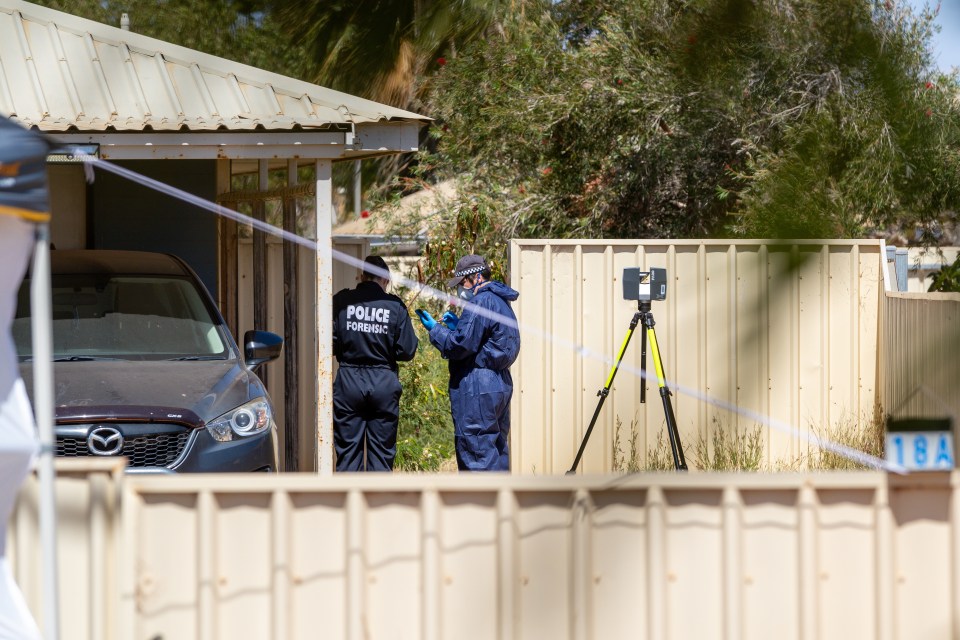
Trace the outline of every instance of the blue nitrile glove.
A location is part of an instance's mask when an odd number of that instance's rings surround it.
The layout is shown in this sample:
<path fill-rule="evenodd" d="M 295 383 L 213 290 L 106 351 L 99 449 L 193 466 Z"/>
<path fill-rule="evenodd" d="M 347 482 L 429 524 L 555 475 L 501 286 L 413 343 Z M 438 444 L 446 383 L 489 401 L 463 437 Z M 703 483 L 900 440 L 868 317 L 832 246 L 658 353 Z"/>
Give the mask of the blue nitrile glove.
<path fill-rule="evenodd" d="M 432 329 L 438 322 L 425 310 L 421 309 L 417 309 L 416 312 L 423 325 L 428 331 Z"/>
<path fill-rule="evenodd" d="M 458 324 L 459 320 L 458 316 L 452 311 L 448 310 L 442 315 L 441 321 L 451 330 L 455 330 Z"/>

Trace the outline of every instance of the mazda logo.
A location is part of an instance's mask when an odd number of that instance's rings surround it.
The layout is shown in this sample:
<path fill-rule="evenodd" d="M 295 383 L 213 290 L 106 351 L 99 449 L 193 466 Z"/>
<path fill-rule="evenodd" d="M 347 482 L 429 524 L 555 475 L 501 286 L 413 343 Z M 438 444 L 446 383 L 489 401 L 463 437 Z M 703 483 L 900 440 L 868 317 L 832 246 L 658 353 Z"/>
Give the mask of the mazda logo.
<path fill-rule="evenodd" d="M 124 441 L 122 435 L 119 430 L 113 427 L 97 427 L 90 432 L 87 441 L 88 450 L 94 455 L 101 456 L 110 456 L 119 454 L 122 450 Z"/>

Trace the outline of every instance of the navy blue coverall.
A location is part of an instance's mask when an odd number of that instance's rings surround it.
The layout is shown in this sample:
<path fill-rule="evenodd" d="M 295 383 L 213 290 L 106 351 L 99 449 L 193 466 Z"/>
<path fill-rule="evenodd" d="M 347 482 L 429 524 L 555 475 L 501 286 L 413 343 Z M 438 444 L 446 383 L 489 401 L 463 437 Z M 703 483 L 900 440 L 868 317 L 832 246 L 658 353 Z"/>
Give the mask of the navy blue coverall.
<path fill-rule="evenodd" d="M 483 315 L 468 304 L 454 331 L 439 322 L 429 332 L 430 341 L 448 361 L 450 375 L 449 390 L 452 416 L 454 421 L 456 454 L 459 470 L 509 471 L 509 409 L 513 388 L 512 379 L 509 368 L 519 355 L 520 337 L 511 303 L 520 293 L 495 279 L 477 288 L 471 303 L 480 309 L 487 310 L 510 319 L 510 324 Z"/>
<path fill-rule="evenodd" d="M 375 281 L 361 281 L 355 289 L 344 289 L 335 295 L 333 301 L 334 322 L 333 348 L 339 367 L 334 384 L 334 441 L 337 458 L 336 471 L 391 471 L 395 460 L 400 398 L 402 391 L 397 372 L 397 361 L 410 361 L 416 353 L 418 342 L 406 307 L 398 296 L 387 293 Z"/>

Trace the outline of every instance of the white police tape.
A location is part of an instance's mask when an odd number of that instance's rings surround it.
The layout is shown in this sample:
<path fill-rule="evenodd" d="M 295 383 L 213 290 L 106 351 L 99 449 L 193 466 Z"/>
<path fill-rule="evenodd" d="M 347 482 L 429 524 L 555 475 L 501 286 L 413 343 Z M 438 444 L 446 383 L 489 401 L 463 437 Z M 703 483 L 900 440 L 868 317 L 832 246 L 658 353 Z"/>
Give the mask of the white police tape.
<path fill-rule="evenodd" d="M 256 219 L 112 163 L 83 153 L 78 149 L 74 155 L 81 156 L 84 162 L 151 188 L 213 213 L 316 251 L 320 248 L 317 242 Z M 792 425 L 707 395 L 698 390 L 685 387 L 666 379 L 665 385 L 672 390 L 755 421 L 759 424 L 799 437 L 836 454 L 866 466 L 906 475 L 909 471 L 904 467 L 823 437 L 801 431 Z M 538 337 L 544 341 L 570 349 L 576 353 L 611 365 L 616 361 L 613 355 L 599 353 L 534 327 L 525 327 L 514 320 L 418 282 L 401 277 L 392 279 L 421 294 L 473 312 L 478 315 L 503 323 Z M 336 260 L 368 271 L 382 278 L 391 279 L 391 273 L 331 247 L 332 257 Z M 650 377 L 642 370 L 627 365 L 624 369 L 641 378 Z"/>

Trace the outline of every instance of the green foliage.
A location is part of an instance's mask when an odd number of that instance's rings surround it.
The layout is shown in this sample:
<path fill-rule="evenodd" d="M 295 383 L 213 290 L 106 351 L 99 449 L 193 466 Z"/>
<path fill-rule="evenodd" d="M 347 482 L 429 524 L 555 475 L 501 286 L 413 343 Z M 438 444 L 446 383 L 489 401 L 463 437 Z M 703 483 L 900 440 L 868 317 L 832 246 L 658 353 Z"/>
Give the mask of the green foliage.
<path fill-rule="evenodd" d="M 428 335 L 419 320 L 411 311 L 415 308 L 427 308 L 436 318 L 442 314 L 442 305 L 434 301 L 419 299 L 414 291 L 405 287 L 400 287 L 392 291 L 403 300 L 410 310 L 412 322 L 419 339 L 417 354 L 411 362 L 399 363 L 399 377 L 403 391 L 401 397 L 395 470 L 412 472 L 456 470 L 453 425 L 450 411 L 448 387 L 449 378 L 447 363 L 430 343 Z"/>
<path fill-rule="evenodd" d="M 446 280 L 452 276 L 456 263 L 462 255 L 477 254 L 484 256 L 491 271 L 491 277 L 506 282 L 508 273 L 506 252 L 507 246 L 501 226 L 503 222 L 487 201 L 480 200 L 459 207 L 454 215 L 441 221 L 432 232 L 433 239 L 423 248 L 423 279 L 426 284 L 443 291 L 446 287 Z"/>
<path fill-rule="evenodd" d="M 956 100 L 957 78 L 944 76 L 930 69 L 926 45 L 930 29 L 929 16 L 917 18 L 903 11 L 862 3 L 844 3 L 811 14 L 812 24 L 824 24 L 824 35 L 811 53 L 819 69 L 814 90 L 806 90 L 797 106 L 804 112 L 784 129 L 782 149 L 759 152 L 741 176 L 745 183 L 742 231 L 755 235 L 818 237 L 858 236 L 894 224 L 927 224 L 960 201 L 957 145 L 960 140 Z"/>
<path fill-rule="evenodd" d="M 446 363 L 428 341 L 417 320 L 414 320 L 420 339 L 417 356 L 410 362 L 401 364 L 399 370 L 402 389 L 395 469 L 402 471 L 435 471 L 449 467 L 454 454 L 454 439 L 447 387 L 448 378 Z"/>
<path fill-rule="evenodd" d="M 421 111 L 438 119 L 419 161 L 425 176 L 462 178 L 462 206 L 485 208 L 485 236 L 503 241 L 511 237 L 720 237 L 734 235 L 777 237 L 847 237 L 896 226 L 928 228 L 944 211 L 960 208 L 960 109 L 958 76 L 935 72 L 930 57 L 931 10 L 914 14 L 906 3 L 877 0 L 789 0 L 774 3 L 745 0 L 534 0 L 396 3 L 241 0 L 39 0 L 41 4 L 117 26 L 122 11 L 130 14 L 133 31 L 252 65 Z M 364 169 L 381 181 L 410 166 L 395 159 Z"/>
<path fill-rule="evenodd" d="M 252 0 L 41 0 L 41 4 L 116 25 L 121 12 L 129 12 L 133 31 L 245 63 L 421 111 L 438 119 L 418 161 L 425 176 L 461 178 L 461 209 L 478 206 L 488 224 L 481 231 L 493 243 L 515 237 L 836 237 L 857 236 L 894 226 L 927 228 L 946 210 L 960 208 L 960 84 L 956 75 L 936 73 L 930 61 L 931 11 L 914 14 L 905 3 L 876 0 L 789 0 L 773 3 L 738 0 L 655 1 L 651 0 L 535 0 L 395 3 Z M 385 163 L 364 163 L 371 182 L 411 168 L 395 159 Z"/>
<path fill-rule="evenodd" d="M 929 64 L 930 13 L 915 16 L 899 4 L 856 0 L 817 0 L 813 2 L 759 3 L 748 0 L 699 0 L 684 3 L 625 0 L 570 0 L 527 7 L 527 20 L 502 21 L 499 30 L 463 46 L 433 77 L 426 108 L 435 119 L 436 153 L 424 157 L 424 164 L 441 176 L 463 176 L 463 201 L 481 198 L 488 202 L 494 229 L 521 237 L 695 237 L 712 236 L 833 237 L 856 236 L 894 222 L 927 222 L 960 203 L 960 106 L 954 98 L 958 77 L 939 74 Z"/>
<path fill-rule="evenodd" d="M 354 0 L 350 2 L 266 0 L 259 2 L 282 26 L 290 41 L 302 43 L 307 53 L 311 80 L 325 86 L 403 108 L 414 109 L 419 107 L 417 98 L 429 76 L 428 71 L 443 65 L 446 54 L 460 42 L 475 37 L 488 27 L 497 12 L 516 10 L 517 1 L 489 0 L 426 0 L 410 1 Z"/>
<path fill-rule="evenodd" d="M 429 342 L 428 336 L 419 321 L 414 320 L 420 339 L 418 353 L 413 362 L 401 367 L 401 381 L 405 390 L 401 400 L 400 433 L 398 440 L 397 468 L 404 470 L 438 470 L 457 466 L 451 460 L 454 450 L 454 439 L 447 387 L 449 379 L 446 362 Z M 460 256 L 471 253 L 483 255 L 487 260 L 493 279 L 506 280 L 507 269 L 504 243 L 494 240 L 501 235 L 491 231 L 492 223 L 487 207 L 481 202 L 460 208 L 455 215 L 439 223 L 432 234 L 435 239 L 426 245 L 417 276 L 419 281 L 441 291 L 446 290 L 446 281 L 451 275 Z M 449 308 L 445 301 L 407 292 L 397 292 L 407 300 L 410 308 L 425 308 L 437 319 Z M 404 233 L 396 225 L 390 233 Z M 405 221 L 415 227 L 420 223 Z"/>
<path fill-rule="evenodd" d="M 951 265 L 945 265 L 936 273 L 931 276 L 932 281 L 928 289 L 931 292 L 960 292 L 960 254 Z"/>

